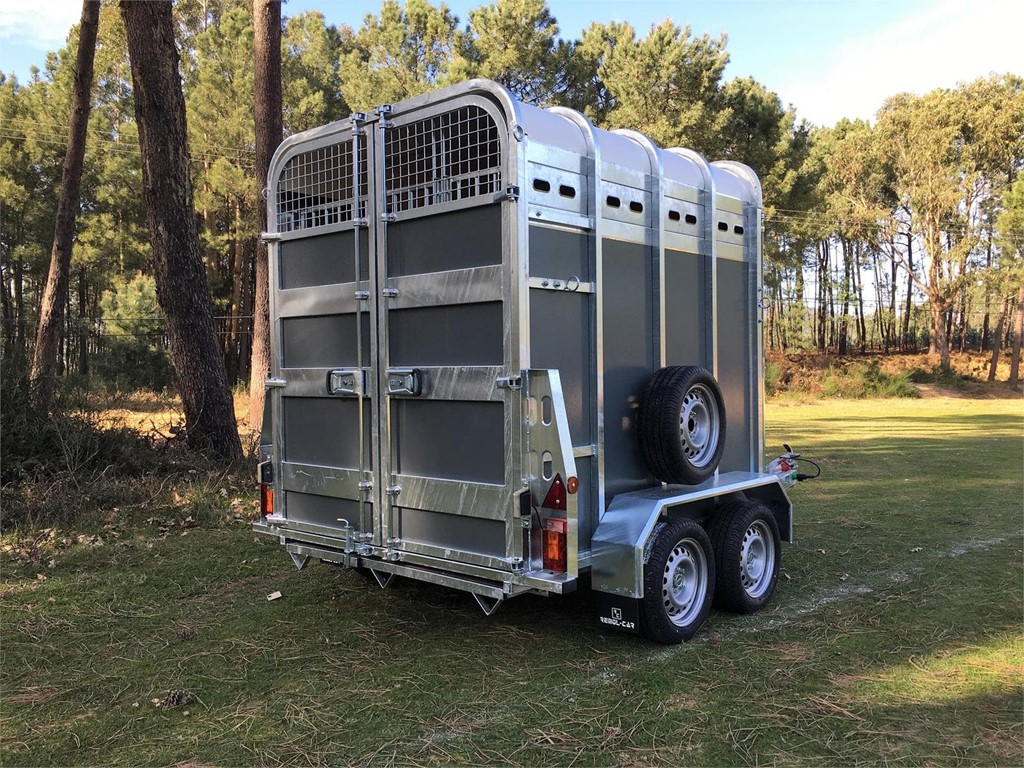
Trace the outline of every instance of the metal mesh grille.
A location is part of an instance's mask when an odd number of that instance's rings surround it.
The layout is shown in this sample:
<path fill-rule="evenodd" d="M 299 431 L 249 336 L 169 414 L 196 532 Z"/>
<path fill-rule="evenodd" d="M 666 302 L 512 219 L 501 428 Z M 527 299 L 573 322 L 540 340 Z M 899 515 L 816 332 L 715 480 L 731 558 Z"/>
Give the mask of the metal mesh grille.
<path fill-rule="evenodd" d="M 390 129 L 386 134 L 386 187 L 388 211 L 393 213 L 417 209 L 492 194 L 501 188 L 501 160 L 497 126 L 489 114 L 479 106 L 467 106 L 454 111 Z"/>
<path fill-rule="evenodd" d="M 277 230 L 285 232 L 346 222 L 353 220 L 353 146 L 351 140 L 298 154 L 289 160 L 282 171 L 277 188 Z M 359 218 L 365 217 L 368 188 L 366 145 L 361 143 L 359 150 L 360 180 L 360 193 Z"/>

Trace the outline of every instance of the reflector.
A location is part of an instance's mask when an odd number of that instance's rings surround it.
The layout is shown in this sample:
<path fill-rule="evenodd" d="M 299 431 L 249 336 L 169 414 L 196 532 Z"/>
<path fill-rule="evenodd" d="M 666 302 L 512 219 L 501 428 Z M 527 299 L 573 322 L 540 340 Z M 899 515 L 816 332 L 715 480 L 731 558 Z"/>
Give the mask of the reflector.
<path fill-rule="evenodd" d="M 560 474 L 556 474 L 547 494 L 541 506 L 545 508 L 563 511 L 567 509 L 567 497 L 565 484 L 563 482 Z"/>

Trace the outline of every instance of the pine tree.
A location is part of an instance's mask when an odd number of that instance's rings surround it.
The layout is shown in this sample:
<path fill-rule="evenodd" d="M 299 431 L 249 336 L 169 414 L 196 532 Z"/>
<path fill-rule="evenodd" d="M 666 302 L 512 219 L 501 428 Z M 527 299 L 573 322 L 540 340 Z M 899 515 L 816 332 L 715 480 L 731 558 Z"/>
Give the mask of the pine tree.
<path fill-rule="evenodd" d="M 136 2 L 121 0 L 120 7 L 127 32 L 143 166 L 143 195 L 147 211 L 158 299 L 167 319 L 168 337 L 185 415 L 187 443 L 195 449 L 208 449 L 224 459 L 234 459 L 242 454 L 234 416 L 232 398 L 214 330 L 211 301 L 200 256 L 189 164 L 185 109 L 170 2 Z"/>

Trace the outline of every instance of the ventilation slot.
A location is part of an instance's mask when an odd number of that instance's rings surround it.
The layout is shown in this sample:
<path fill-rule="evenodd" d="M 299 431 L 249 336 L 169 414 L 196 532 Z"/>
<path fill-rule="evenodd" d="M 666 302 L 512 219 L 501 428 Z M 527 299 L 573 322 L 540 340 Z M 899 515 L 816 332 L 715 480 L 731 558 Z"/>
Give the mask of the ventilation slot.
<path fill-rule="evenodd" d="M 670 210 L 668 214 L 668 218 L 672 221 L 678 222 L 680 219 L 680 213 L 674 210 Z"/>
<path fill-rule="evenodd" d="M 743 235 L 744 233 L 744 229 L 743 227 L 739 225 L 735 225 L 733 229 L 734 233 L 738 235 Z"/>
<path fill-rule="evenodd" d="M 725 221 L 720 221 L 717 226 L 719 231 L 723 231 L 727 232 L 728 230 L 728 225 Z"/>
<path fill-rule="evenodd" d="M 644 209 L 642 203 L 635 201 L 631 201 L 629 204 L 629 208 L 632 212 L 637 213 L 642 213 Z"/>
<path fill-rule="evenodd" d="M 621 205 L 621 201 L 618 197 L 612 196 L 608 196 L 606 199 L 606 204 L 610 207 L 615 208 L 619 208 Z"/>
<path fill-rule="evenodd" d="M 576 196 L 576 191 L 574 187 L 564 184 L 559 186 L 559 194 L 563 197 L 570 199 L 574 199 Z"/>
<path fill-rule="evenodd" d="M 533 181 L 533 189 L 545 193 L 550 192 L 551 187 L 549 182 L 543 179 L 535 178 Z"/>
<path fill-rule="evenodd" d="M 685 219 L 685 223 L 691 225 L 695 225 L 697 222 L 697 217 L 692 214 L 686 214 Z"/>

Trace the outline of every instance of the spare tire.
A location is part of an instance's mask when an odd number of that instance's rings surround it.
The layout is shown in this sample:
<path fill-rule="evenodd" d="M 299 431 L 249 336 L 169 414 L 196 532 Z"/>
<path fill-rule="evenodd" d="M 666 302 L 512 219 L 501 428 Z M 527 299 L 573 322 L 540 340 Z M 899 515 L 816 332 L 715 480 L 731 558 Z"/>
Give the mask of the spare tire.
<path fill-rule="evenodd" d="M 725 445 L 726 415 L 724 401 L 718 384 L 710 372 L 700 366 L 673 366 L 660 369 L 653 375 L 642 396 L 637 421 L 637 429 L 642 453 L 651 474 L 661 481 L 672 484 L 698 484 L 709 478 L 719 466 Z"/>

